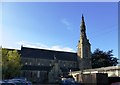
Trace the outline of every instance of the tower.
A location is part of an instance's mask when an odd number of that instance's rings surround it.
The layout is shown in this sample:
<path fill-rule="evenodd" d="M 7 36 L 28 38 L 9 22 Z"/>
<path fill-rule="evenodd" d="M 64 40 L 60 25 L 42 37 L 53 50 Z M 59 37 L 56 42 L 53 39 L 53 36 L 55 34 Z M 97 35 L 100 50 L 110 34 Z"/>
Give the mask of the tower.
<path fill-rule="evenodd" d="M 90 45 L 88 38 L 87 40 L 86 32 L 86 28 L 84 18 L 82 14 L 82 20 L 80 28 L 80 40 L 79 40 L 77 48 L 78 48 L 77 54 L 78 58 L 78 64 L 80 69 L 82 70 L 83 69 L 87 69 L 91 68 L 91 43 Z"/>

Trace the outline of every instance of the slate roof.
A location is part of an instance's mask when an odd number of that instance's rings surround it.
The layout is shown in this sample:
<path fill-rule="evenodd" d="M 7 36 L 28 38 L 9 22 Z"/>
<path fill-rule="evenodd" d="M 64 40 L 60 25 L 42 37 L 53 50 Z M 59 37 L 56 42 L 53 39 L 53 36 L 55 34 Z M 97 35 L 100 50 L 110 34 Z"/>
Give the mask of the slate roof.
<path fill-rule="evenodd" d="M 49 59 L 53 60 L 54 58 L 55 56 L 56 58 L 56 59 L 60 60 L 73 61 L 77 61 L 77 53 L 68 52 L 58 51 L 51 50 L 41 49 L 34 48 L 22 47 L 20 53 L 21 53 L 21 57 L 34 58 L 48 59 Z"/>

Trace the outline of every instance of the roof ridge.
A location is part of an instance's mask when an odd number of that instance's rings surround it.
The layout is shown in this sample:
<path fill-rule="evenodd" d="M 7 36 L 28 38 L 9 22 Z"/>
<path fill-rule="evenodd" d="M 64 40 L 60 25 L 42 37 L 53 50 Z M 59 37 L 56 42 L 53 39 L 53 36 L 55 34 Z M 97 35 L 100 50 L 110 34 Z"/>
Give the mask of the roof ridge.
<path fill-rule="evenodd" d="M 20 49 L 24 48 L 28 49 L 41 50 L 47 51 L 58 52 L 67 53 L 76 54 L 76 51 L 75 53 L 73 52 L 60 51 L 47 49 L 36 48 L 28 47 L 23 47 Z"/>

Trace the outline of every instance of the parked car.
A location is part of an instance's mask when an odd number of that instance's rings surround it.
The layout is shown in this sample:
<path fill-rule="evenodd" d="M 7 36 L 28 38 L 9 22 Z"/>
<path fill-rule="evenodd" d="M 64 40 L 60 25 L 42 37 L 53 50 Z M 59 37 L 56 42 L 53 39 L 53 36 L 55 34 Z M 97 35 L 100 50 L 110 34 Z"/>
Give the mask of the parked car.
<path fill-rule="evenodd" d="M 11 79 L 0 81 L 0 85 L 32 85 L 32 83 L 31 82 L 26 80 L 27 79 L 19 78 L 13 78 L 15 79 Z"/>
<path fill-rule="evenodd" d="M 32 84 L 29 80 L 28 82 L 26 78 L 15 78 L 13 79 L 7 80 L 15 83 L 18 85 L 32 85 Z"/>
<path fill-rule="evenodd" d="M 111 85 L 120 85 L 120 82 L 114 82 L 116 83 L 112 83 Z"/>
<path fill-rule="evenodd" d="M 0 85 L 17 85 L 13 82 L 12 82 L 0 81 Z"/>
<path fill-rule="evenodd" d="M 60 85 L 78 85 L 77 81 L 76 83 L 75 80 L 72 78 L 63 78 L 61 81 Z M 79 85 L 80 85 L 80 84 L 79 83 Z"/>

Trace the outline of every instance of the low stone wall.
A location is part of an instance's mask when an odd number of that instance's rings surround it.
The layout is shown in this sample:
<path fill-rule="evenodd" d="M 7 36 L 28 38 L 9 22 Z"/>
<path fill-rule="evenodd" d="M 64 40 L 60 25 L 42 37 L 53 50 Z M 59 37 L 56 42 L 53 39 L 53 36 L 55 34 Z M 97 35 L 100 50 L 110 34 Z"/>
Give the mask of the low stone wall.
<path fill-rule="evenodd" d="M 90 85 L 88 84 L 95 85 L 108 85 L 109 81 L 108 80 L 108 75 L 105 73 L 93 73 L 91 74 L 83 74 L 79 75 L 79 80 L 77 81 L 84 84 L 82 85 Z"/>
<path fill-rule="evenodd" d="M 120 82 L 120 77 L 108 77 L 109 83 L 109 85 L 112 83 L 119 82 Z"/>

